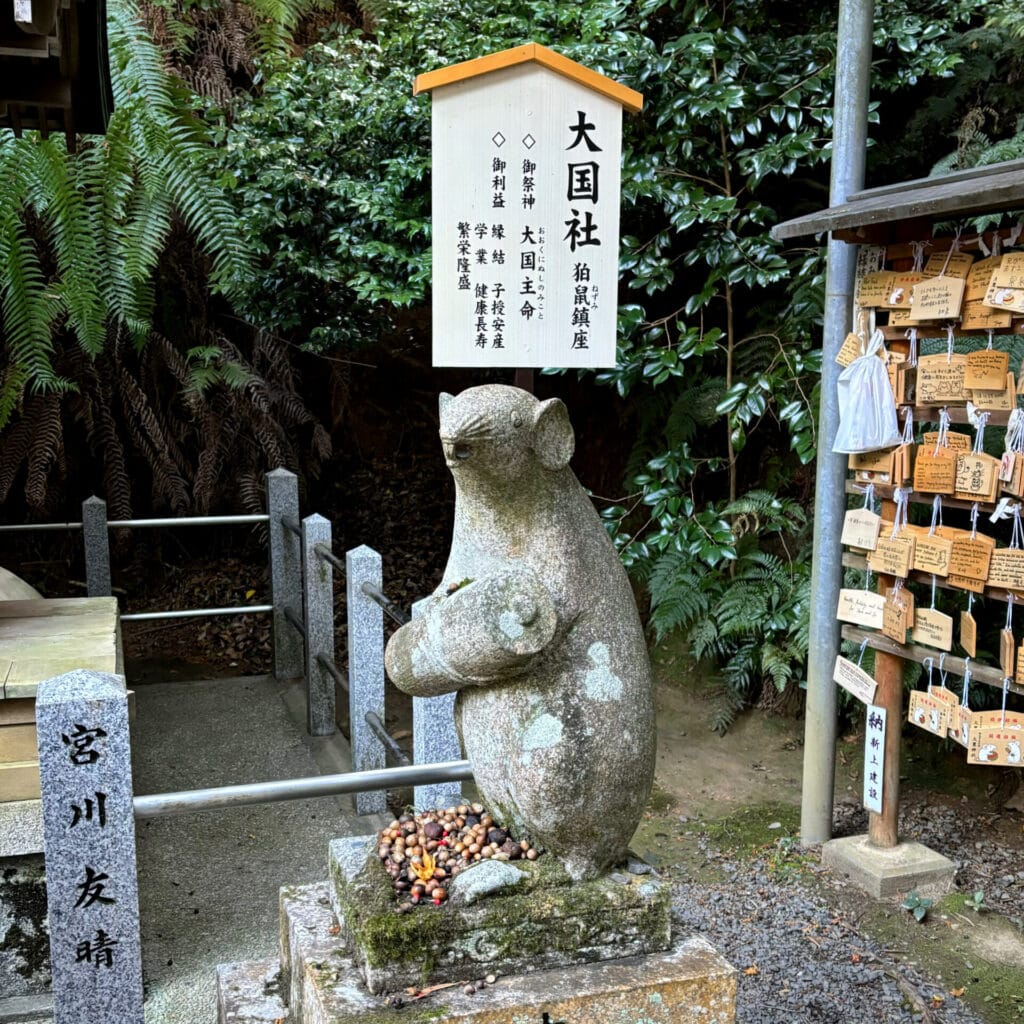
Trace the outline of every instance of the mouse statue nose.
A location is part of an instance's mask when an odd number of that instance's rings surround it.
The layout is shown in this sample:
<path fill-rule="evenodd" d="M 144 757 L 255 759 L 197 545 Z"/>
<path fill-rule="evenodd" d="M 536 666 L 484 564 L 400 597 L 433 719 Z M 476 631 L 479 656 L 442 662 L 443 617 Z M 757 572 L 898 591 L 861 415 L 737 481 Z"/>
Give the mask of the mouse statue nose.
<path fill-rule="evenodd" d="M 447 466 L 451 468 L 457 463 L 454 456 L 455 445 L 455 441 L 442 441 L 442 446 L 445 459 Z"/>

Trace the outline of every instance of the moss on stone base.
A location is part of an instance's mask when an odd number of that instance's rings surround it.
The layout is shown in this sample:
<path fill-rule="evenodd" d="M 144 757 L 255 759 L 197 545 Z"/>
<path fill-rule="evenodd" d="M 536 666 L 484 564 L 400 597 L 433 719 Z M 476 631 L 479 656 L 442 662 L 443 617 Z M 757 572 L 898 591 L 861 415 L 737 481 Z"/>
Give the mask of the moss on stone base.
<path fill-rule="evenodd" d="M 574 884 L 556 860 L 516 861 L 526 876 L 511 894 L 494 895 L 468 907 L 447 903 L 440 906 L 424 905 L 399 914 L 391 880 L 369 846 L 365 863 L 349 881 L 333 857 L 331 863 L 332 882 L 354 955 L 372 968 L 415 973 L 421 981 L 429 978 L 443 965 L 460 959 L 495 964 L 564 957 L 565 962 L 593 960 L 667 948 L 669 941 L 669 890 L 665 885 L 645 879 L 627 885 L 606 878 Z M 630 948 L 617 954 L 615 947 Z"/>

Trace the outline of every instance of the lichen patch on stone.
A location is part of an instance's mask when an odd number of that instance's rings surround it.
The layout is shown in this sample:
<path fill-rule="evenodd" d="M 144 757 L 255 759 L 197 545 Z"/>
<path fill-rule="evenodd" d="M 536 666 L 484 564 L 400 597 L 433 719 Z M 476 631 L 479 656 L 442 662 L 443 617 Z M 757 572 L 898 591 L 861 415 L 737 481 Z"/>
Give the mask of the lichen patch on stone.
<path fill-rule="evenodd" d="M 591 699 L 599 701 L 612 701 L 621 700 L 623 691 L 623 682 L 610 668 L 610 654 L 606 643 L 595 641 L 588 649 L 588 655 L 594 666 L 586 675 L 584 683 L 586 692 Z"/>

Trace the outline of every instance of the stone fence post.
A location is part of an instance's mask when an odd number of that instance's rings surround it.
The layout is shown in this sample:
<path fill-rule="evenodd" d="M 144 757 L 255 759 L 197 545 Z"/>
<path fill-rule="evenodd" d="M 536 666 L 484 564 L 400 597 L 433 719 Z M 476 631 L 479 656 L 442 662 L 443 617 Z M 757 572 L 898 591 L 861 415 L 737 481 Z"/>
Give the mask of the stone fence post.
<path fill-rule="evenodd" d="M 78 670 L 42 682 L 38 689 L 36 707 L 55 1024 L 143 1024 L 143 998 L 134 816 L 126 690 L 119 676 Z"/>
<path fill-rule="evenodd" d="M 346 579 L 348 634 L 348 665 L 350 732 L 353 771 L 385 768 L 384 746 L 372 732 L 365 719 L 366 713 L 372 711 L 385 722 L 385 691 L 383 613 L 381 607 L 362 591 L 363 583 L 370 583 L 380 591 L 382 587 L 382 560 L 380 554 L 367 546 L 363 545 L 346 553 Z M 355 795 L 356 814 L 386 813 L 386 791 L 378 790 Z"/>
<path fill-rule="evenodd" d="M 285 517 L 298 524 L 299 509 L 297 476 L 281 467 L 266 474 L 269 550 L 270 590 L 273 609 L 274 676 L 279 680 L 299 678 L 304 674 L 304 640 L 286 617 L 285 608 L 292 607 L 298 612 L 302 607 L 302 557 L 299 537 L 283 523 Z"/>
<path fill-rule="evenodd" d="M 112 592 L 107 506 L 104 500 L 94 495 L 82 502 L 82 524 L 87 595 L 91 597 L 102 596 L 110 596 Z"/>
<path fill-rule="evenodd" d="M 309 734 L 315 736 L 332 735 L 336 730 L 335 712 L 336 704 L 334 679 L 322 663 L 321 656 L 333 664 L 335 655 L 333 573 L 332 565 L 315 550 L 319 544 L 330 551 L 332 534 L 330 521 L 318 514 L 312 514 L 301 521 L 303 608 L 307 710 L 307 725 Z"/>
<path fill-rule="evenodd" d="M 428 698 L 413 697 L 413 760 L 415 764 L 425 764 L 458 760 L 462 757 L 454 721 L 454 705 L 456 696 L 455 692 Z M 417 811 L 448 807 L 461 801 L 461 784 L 457 782 L 445 782 L 414 787 L 414 806 Z M 412 617 L 417 618 L 429 599 L 426 598 L 412 605 Z"/>

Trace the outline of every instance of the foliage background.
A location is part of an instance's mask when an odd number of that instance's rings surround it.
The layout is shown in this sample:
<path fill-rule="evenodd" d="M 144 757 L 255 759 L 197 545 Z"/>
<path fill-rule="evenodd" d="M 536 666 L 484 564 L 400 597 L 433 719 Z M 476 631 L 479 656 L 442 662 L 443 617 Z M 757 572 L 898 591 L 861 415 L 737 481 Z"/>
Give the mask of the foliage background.
<path fill-rule="evenodd" d="M 257 507 L 260 472 L 281 462 L 312 476 L 331 450 L 325 424 L 338 413 L 316 381 L 339 355 L 366 346 L 424 354 L 429 348 L 429 100 L 410 95 L 415 73 L 530 40 L 541 42 L 646 94 L 645 112 L 625 120 L 618 366 L 586 377 L 585 394 L 609 390 L 634 441 L 619 496 L 602 502 L 606 522 L 628 568 L 648 594 L 654 634 L 686 630 L 693 655 L 718 663 L 721 727 L 751 698 L 771 704 L 801 681 L 806 645 L 809 555 L 823 269 L 818 244 L 786 249 L 769 238 L 772 223 L 826 205 L 836 5 L 676 0 L 572 4 L 519 0 L 496 7 L 480 0 L 327 5 L 323 0 L 146 0 L 111 0 L 111 44 L 119 108 L 106 139 L 84 139 L 73 157 L 34 137 L 0 139 L 0 260 L 4 362 L 0 386 L 0 501 L 21 488 L 30 508 L 53 509 L 75 464 L 65 445 L 81 427 L 116 513 L 125 514 L 144 490 L 154 507 L 201 508 L 234 500 Z M 1018 146 L 1020 20 L 1011 4 L 878 0 L 873 74 L 874 174 L 884 181 L 1008 153 Z"/>

